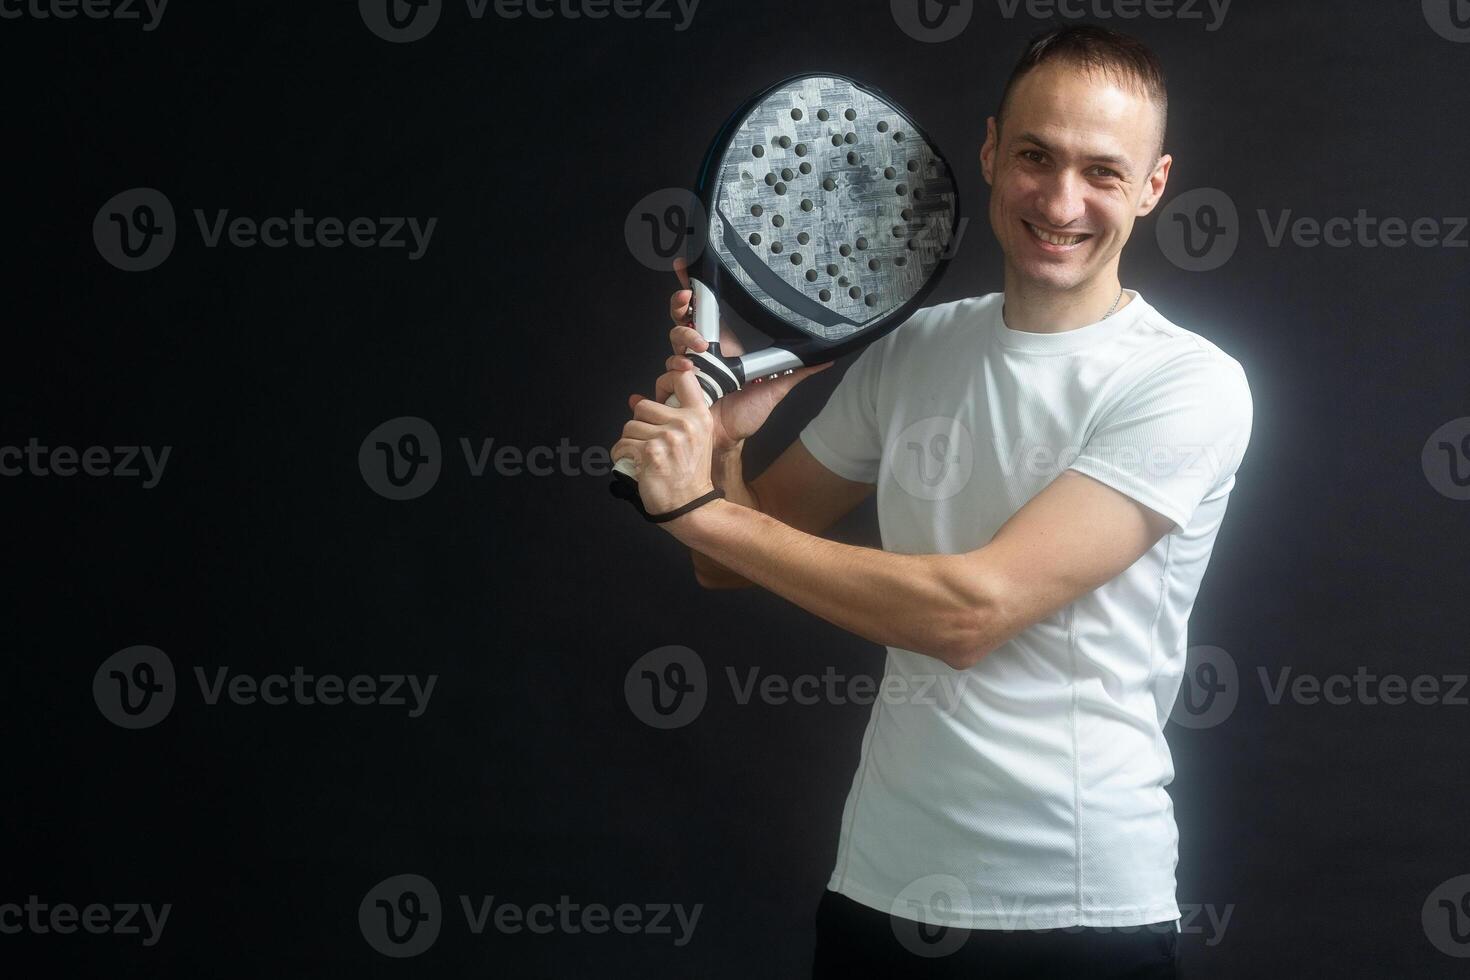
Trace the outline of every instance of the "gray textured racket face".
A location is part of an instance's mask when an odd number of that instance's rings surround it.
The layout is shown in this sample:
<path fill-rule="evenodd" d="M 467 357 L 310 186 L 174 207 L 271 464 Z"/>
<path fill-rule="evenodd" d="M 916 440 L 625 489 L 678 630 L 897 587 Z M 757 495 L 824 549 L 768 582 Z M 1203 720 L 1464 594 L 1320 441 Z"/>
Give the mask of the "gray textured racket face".
<path fill-rule="evenodd" d="M 953 176 L 937 150 L 903 111 L 848 79 L 814 75 L 793 79 L 766 94 L 736 126 L 720 165 L 710 214 L 709 243 L 722 267 L 762 308 L 808 336 L 830 343 L 846 340 L 874 325 L 918 294 L 939 267 L 954 234 L 958 205 Z"/>

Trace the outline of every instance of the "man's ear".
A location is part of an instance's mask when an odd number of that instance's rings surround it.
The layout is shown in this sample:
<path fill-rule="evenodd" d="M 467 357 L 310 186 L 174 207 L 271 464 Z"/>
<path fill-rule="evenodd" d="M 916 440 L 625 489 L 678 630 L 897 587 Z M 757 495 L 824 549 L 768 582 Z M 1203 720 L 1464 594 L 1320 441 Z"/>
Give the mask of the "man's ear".
<path fill-rule="evenodd" d="M 1144 192 L 1136 212 L 1137 217 L 1145 216 L 1151 212 L 1163 195 L 1172 166 L 1172 155 L 1165 154 L 1160 157 L 1154 169 L 1147 179 Z"/>
<path fill-rule="evenodd" d="M 998 138 L 998 131 L 995 116 L 987 118 L 987 131 L 986 138 L 980 150 L 980 157 L 982 173 L 987 184 L 993 186 L 993 175 L 994 161 Z"/>

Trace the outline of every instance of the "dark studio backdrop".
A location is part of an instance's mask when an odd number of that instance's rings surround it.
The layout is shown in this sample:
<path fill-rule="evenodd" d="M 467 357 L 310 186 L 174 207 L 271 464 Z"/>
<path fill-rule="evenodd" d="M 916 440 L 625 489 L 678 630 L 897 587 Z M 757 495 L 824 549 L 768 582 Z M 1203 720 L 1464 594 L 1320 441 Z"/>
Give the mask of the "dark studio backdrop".
<path fill-rule="evenodd" d="M 1172 177 L 1162 207 L 1137 225 L 1121 266 L 1124 283 L 1243 363 L 1255 398 L 1255 431 L 1192 620 L 1186 714 L 1169 725 L 1188 976 L 1456 977 L 1470 949 L 1470 846 L 1464 838 L 1470 416 L 1466 379 L 1470 12 L 1465 2 L 959 3 L 926 29 L 908 2 L 715 0 L 696 5 L 545 3 L 546 19 L 442 0 L 400 29 L 357 2 L 132 4 L 101 18 L 50 0 L 3 0 L 0 27 L 7 179 L 2 447 L 7 607 L 0 902 L 0 973 L 10 976 L 802 977 L 809 966 L 813 925 L 868 710 L 847 684 L 882 673 L 882 651 L 765 592 L 702 592 L 678 543 L 606 494 L 606 450 L 667 356 L 669 274 L 649 268 L 648 195 L 688 185 L 712 130 L 750 92 L 798 70 L 841 71 L 877 85 L 914 113 L 955 164 L 971 225 L 933 303 L 1001 288 L 978 157 L 986 118 L 1026 37 L 1079 16 L 1138 34 L 1158 51 L 1170 77 Z M 634 664 L 667 646 L 686 647 L 703 667 L 702 706 L 669 730 L 646 723 Z M 835 386 L 841 366 L 800 385 L 748 450 L 751 474 L 786 447 Z M 292 219 L 297 209 L 342 245 L 236 246 L 219 221 Z M 375 447 L 410 436 L 425 461 L 415 483 L 393 487 Z M 113 213 L 164 229 L 139 257 L 125 254 Z M 396 944 L 379 903 L 423 918 L 415 938 Z M 809 705 L 779 693 L 809 675 L 840 681 Z M 876 545 L 871 504 L 833 533 Z M 561 908 L 538 934 L 514 917 L 540 902 Z M 754 670 L 777 693 L 741 695 Z"/>

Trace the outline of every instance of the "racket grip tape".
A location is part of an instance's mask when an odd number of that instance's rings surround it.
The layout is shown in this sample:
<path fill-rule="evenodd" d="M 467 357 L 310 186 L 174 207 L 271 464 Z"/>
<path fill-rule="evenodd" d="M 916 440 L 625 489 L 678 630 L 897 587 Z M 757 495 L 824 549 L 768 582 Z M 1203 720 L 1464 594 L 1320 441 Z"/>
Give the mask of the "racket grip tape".
<path fill-rule="evenodd" d="M 707 407 L 719 399 L 742 388 L 742 372 L 737 358 L 727 360 L 718 354 L 718 344 L 711 343 L 707 350 L 698 352 L 686 351 L 684 356 L 695 363 L 695 380 L 699 385 Z M 642 512 L 641 500 L 636 489 L 637 467 L 632 458 L 624 456 L 613 462 L 613 480 L 609 487 L 611 494 L 627 500 Z M 681 405 L 676 395 L 671 394 L 664 404 L 677 408 Z"/>

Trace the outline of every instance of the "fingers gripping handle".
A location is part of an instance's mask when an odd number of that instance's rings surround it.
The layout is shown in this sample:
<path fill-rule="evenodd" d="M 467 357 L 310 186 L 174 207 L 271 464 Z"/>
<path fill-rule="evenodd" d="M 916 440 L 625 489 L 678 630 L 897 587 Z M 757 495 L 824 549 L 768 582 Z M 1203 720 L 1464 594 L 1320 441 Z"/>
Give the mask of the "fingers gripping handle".
<path fill-rule="evenodd" d="M 707 407 L 723 396 L 741 388 L 741 381 L 738 363 L 728 363 L 719 355 L 717 343 L 712 343 L 707 350 L 700 352 L 685 351 L 684 356 L 695 363 L 695 379 L 699 386 Z M 625 456 L 615 460 L 613 467 L 615 478 L 613 492 L 620 496 L 619 484 L 626 486 L 636 481 L 637 465 L 631 457 Z M 664 404 L 677 408 L 680 404 L 676 395 L 671 394 Z M 636 500 L 636 487 L 633 494 Z"/>
<path fill-rule="evenodd" d="M 615 461 L 612 468 L 615 474 L 625 477 L 630 480 L 636 482 L 636 464 L 630 456 L 623 456 Z M 682 407 L 676 395 L 672 393 L 664 404 L 674 408 Z M 710 397 L 708 391 L 702 387 L 707 406 L 712 405 L 713 401 Z"/>

